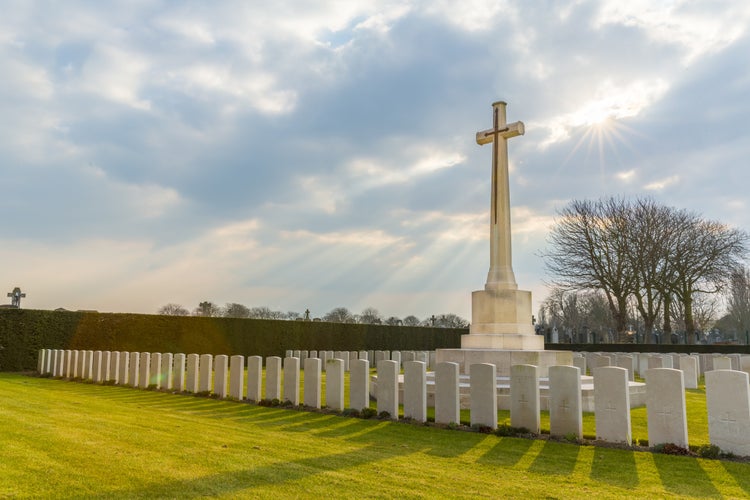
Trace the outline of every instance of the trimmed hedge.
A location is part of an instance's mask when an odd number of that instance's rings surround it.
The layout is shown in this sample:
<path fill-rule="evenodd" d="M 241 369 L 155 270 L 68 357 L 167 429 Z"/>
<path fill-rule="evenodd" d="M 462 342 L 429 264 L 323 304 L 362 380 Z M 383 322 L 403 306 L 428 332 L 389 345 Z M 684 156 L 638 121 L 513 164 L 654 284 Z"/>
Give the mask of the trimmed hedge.
<path fill-rule="evenodd" d="M 581 352 L 606 352 L 639 353 L 643 352 L 656 353 L 722 353 L 726 354 L 733 353 L 739 353 L 750 354 L 750 346 L 746 345 L 724 345 L 714 344 L 710 345 L 694 344 L 685 345 L 683 344 L 557 344 L 545 343 L 545 349 L 550 350 L 565 350 Z"/>
<path fill-rule="evenodd" d="M 459 348 L 461 335 L 469 333 L 467 329 L 456 329 L 317 322 L 221 318 L 183 317 L 156 315 L 7 309 L 0 311 L 0 371 L 27 371 L 36 369 L 38 350 L 43 348 L 149 352 L 158 352 L 268 356 L 279 355 L 290 349 L 323 350 L 433 350 L 439 348 Z"/>

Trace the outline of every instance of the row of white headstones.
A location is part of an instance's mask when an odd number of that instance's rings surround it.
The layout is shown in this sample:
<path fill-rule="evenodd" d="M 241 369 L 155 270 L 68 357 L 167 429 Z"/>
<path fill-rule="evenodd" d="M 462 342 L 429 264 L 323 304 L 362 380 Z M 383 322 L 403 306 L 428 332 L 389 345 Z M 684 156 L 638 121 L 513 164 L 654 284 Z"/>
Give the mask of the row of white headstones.
<path fill-rule="evenodd" d="M 145 389 L 150 388 L 181 392 L 213 394 L 220 398 L 256 401 L 262 400 L 263 357 L 243 356 L 63 350 L 42 349 L 39 353 L 38 373 L 60 378 L 90 380 L 95 383 L 109 383 Z M 350 371 L 350 409 L 361 410 L 370 407 L 370 364 L 368 359 L 355 359 L 347 352 L 333 353 L 321 351 L 326 359 L 308 357 L 303 360 L 294 356 L 265 358 L 265 398 L 315 408 L 322 407 L 322 373 L 325 368 L 325 399 L 327 408 L 344 411 L 344 372 Z M 725 452 L 750 456 L 750 380 L 747 372 L 728 369 L 713 369 L 705 373 L 706 391 L 710 442 Z M 651 368 L 645 370 L 649 444 L 671 443 L 688 448 L 684 371 L 671 368 Z M 380 358 L 377 362 L 377 382 L 375 390 L 378 412 L 397 418 L 401 399 L 404 418 L 424 422 L 427 418 L 427 364 L 424 360 L 404 361 Z M 629 370 L 616 366 L 593 367 L 596 438 L 603 441 L 631 444 L 632 440 L 630 413 Z M 581 369 L 576 366 L 553 366 L 548 368 L 550 435 L 582 438 Z M 531 365 L 511 366 L 510 383 L 511 426 L 540 433 L 539 367 Z M 476 364 L 470 366 L 470 424 L 497 429 L 498 379 L 495 364 Z M 438 362 L 431 377 L 434 382 L 435 423 L 448 424 L 460 422 L 460 381 L 459 364 Z M 304 368 L 305 380 L 300 398 L 300 368 Z"/>

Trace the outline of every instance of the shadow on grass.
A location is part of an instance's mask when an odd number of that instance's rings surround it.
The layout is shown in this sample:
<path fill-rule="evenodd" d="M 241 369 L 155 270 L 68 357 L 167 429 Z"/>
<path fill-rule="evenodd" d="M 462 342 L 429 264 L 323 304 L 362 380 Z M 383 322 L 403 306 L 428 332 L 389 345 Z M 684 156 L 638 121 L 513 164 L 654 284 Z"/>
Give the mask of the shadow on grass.
<path fill-rule="evenodd" d="M 517 464 L 529 451 L 535 441 L 529 439 L 511 438 L 501 438 L 499 442 L 485 454 L 478 459 L 478 462 L 484 464 L 511 467 Z"/>
<path fill-rule="evenodd" d="M 681 496 L 706 497 L 721 497 L 720 493 L 713 484 L 709 476 L 694 458 L 678 457 L 655 453 L 653 456 L 654 462 L 665 490 Z"/>
<path fill-rule="evenodd" d="M 731 475 L 746 494 L 750 495 L 750 476 L 748 464 L 744 464 L 732 462 L 722 462 L 722 464 L 727 473 Z"/>
<path fill-rule="evenodd" d="M 639 484 L 639 480 L 635 458 L 635 452 L 622 450 L 595 447 L 593 457 L 590 476 L 593 480 L 625 488 L 634 488 Z"/>
<path fill-rule="evenodd" d="M 572 473 L 575 467 L 579 457 L 580 449 L 579 445 L 566 444 L 547 441 L 544 445 L 541 451 L 529 468 L 530 472 L 545 474 L 568 475 Z"/>
<path fill-rule="evenodd" d="M 177 495 L 182 498 L 227 495 L 231 496 L 241 491 L 245 493 L 254 488 L 258 488 L 296 482 L 313 476 L 360 466 L 412 453 L 414 451 L 401 448 L 385 448 L 373 445 L 369 447 L 343 453 L 312 457 L 263 465 L 249 469 L 211 475 L 198 478 L 157 483 L 124 490 L 110 491 L 98 498 L 109 498 L 116 496 L 145 498 Z"/>

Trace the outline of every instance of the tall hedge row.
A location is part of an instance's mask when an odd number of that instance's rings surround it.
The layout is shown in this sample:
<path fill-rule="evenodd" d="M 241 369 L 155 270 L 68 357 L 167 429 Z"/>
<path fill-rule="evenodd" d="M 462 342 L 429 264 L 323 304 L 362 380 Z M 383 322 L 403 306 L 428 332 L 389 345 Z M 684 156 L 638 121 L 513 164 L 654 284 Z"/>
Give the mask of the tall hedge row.
<path fill-rule="evenodd" d="M 460 347 L 460 336 L 469 332 L 463 329 L 455 329 L 314 322 L 221 318 L 181 317 L 153 315 L 6 309 L 0 311 L 0 371 L 23 371 L 36 369 L 37 352 L 41 348 L 102 350 L 120 351 L 259 355 L 263 356 L 282 355 L 289 349 L 326 350 L 425 350 Z"/>

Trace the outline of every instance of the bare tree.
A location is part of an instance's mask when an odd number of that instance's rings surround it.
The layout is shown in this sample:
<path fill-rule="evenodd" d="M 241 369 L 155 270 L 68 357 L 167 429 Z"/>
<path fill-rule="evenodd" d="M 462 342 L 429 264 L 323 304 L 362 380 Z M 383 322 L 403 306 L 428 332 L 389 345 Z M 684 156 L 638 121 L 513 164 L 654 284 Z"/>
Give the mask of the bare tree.
<path fill-rule="evenodd" d="M 355 319 L 353 314 L 345 307 L 338 307 L 333 309 L 327 313 L 322 317 L 323 321 L 341 323 L 353 323 Z"/>
<path fill-rule="evenodd" d="M 381 316 L 378 310 L 372 307 L 367 307 L 359 314 L 357 322 L 365 324 L 381 324 L 382 320 Z"/>
<path fill-rule="evenodd" d="M 420 321 L 417 317 L 412 315 L 407 315 L 403 320 L 403 324 L 406 326 L 412 326 L 412 327 L 420 325 Z"/>
<path fill-rule="evenodd" d="M 160 308 L 157 313 L 161 315 L 182 316 L 187 316 L 190 314 L 189 311 L 179 304 L 169 303 Z"/>
<path fill-rule="evenodd" d="M 467 328 L 469 325 L 468 321 L 452 313 L 442 314 L 435 317 L 435 321 L 431 326 L 442 328 Z"/>
<path fill-rule="evenodd" d="M 733 270 L 740 266 L 747 252 L 747 234 L 743 231 L 731 228 L 719 222 L 701 219 L 693 215 L 681 229 L 678 240 L 667 256 L 671 268 L 674 272 L 674 279 L 669 285 L 669 289 L 674 295 L 684 312 L 684 323 L 688 338 L 688 343 L 693 343 L 696 330 L 693 302 L 696 293 L 714 294 L 721 291 L 730 280 Z"/>
<path fill-rule="evenodd" d="M 742 333 L 750 331 L 750 268 L 743 266 L 734 270 L 731 276 L 730 283 L 727 292 L 727 308 L 728 322 L 736 333 Z"/>
<path fill-rule="evenodd" d="M 279 311 L 275 311 L 265 306 L 261 306 L 259 307 L 253 307 L 249 309 L 249 317 L 256 319 L 283 319 L 287 316 L 285 314 Z"/>
<path fill-rule="evenodd" d="M 633 272 L 628 254 L 627 203 L 620 199 L 611 198 L 607 200 L 591 201 L 574 200 L 561 211 L 549 237 L 551 249 L 543 254 L 546 267 L 553 277 L 553 284 L 565 290 L 577 290 L 598 289 L 604 292 L 619 336 L 624 336 L 627 329 L 627 303 L 636 286 L 636 276 Z"/>
<path fill-rule="evenodd" d="M 195 316 L 212 317 L 216 317 L 221 316 L 221 308 L 215 304 L 209 301 L 199 302 L 199 306 L 195 309 L 194 314 Z"/>
<path fill-rule="evenodd" d="M 383 323 L 390 326 L 399 326 L 403 324 L 403 321 L 399 318 L 395 316 L 391 316 L 384 320 Z"/>
<path fill-rule="evenodd" d="M 250 312 L 249 308 L 241 304 L 235 303 L 227 303 L 223 310 L 223 316 L 231 318 L 247 318 L 250 316 Z"/>

